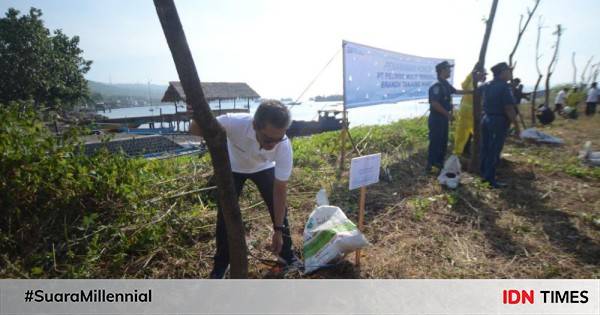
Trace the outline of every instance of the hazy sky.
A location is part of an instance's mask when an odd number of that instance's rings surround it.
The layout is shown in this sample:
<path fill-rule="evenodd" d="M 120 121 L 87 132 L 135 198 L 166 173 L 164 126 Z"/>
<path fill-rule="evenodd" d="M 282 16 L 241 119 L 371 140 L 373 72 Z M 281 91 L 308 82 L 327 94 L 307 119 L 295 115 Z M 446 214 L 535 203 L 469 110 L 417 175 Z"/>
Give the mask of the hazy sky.
<path fill-rule="evenodd" d="M 202 81 L 248 82 L 262 97 L 297 97 L 327 62 L 341 47 L 342 39 L 414 55 L 456 59 L 455 86 L 459 84 L 477 59 L 485 26 L 483 20 L 489 13 L 491 0 L 391 0 L 335 1 L 319 0 L 279 1 L 273 0 L 247 1 L 235 0 L 178 0 L 176 4 Z M 152 0 L 140 0 L 16 1 L 0 0 L 0 8 L 4 13 L 10 6 L 25 12 L 32 6 L 42 9 L 46 26 L 51 29 L 61 28 L 68 36 L 79 35 L 85 58 L 94 62 L 86 78 L 97 81 L 119 83 L 164 83 L 178 79 Z M 559 22 L 566 29 L 561 41 L 559 62 L 551 81 L 555 83 L 572 82 L 571 54 L 575 50 L 579 73 L 590 56 L 596 55 L 594 63 L 600 61 L 600 0 L 543 0 L 523 39 L 516 56 L 518 66 L 515 72 L 528 85 L 533 85 L 537 75 L 535 68 L 535 44 L 539 14 L 543 16 L 541 50 L 544 55 L 540 64 L 545 73 L 554 40 L 552 33 Z M 519 17 L 534 0 L 500 0 L 488 51 L 486 67 L 507 59 L 516 39 Z M 342 88 L 341 53 L 332 63 L 305 96 L 340 93 Z"/>

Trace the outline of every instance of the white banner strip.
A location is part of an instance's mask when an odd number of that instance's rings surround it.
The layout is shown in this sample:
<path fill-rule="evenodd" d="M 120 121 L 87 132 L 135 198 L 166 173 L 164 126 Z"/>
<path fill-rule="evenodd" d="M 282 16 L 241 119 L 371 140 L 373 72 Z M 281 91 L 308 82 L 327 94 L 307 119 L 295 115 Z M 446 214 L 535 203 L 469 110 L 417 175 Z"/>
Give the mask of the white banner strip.
<path fill-rule="evenodd" d="M 445 60 L 454 65 L 454 61 L 450 59 L 428 58 L 404 54 L 344 41 L 343 45 L 344 61 L 344 92 L 346 108 L 365 106 L 386 103 L 395 103 L 401 101 L 428 98 L 428 89 L 437 79 L 435 65 Z M 453 82 L 451 77 L 448 82 Z"/>
<path fill-rule="evenodd" d="M 0 280 L 0 314 L 472 314 L 600 314 L 600 280 Z"/>

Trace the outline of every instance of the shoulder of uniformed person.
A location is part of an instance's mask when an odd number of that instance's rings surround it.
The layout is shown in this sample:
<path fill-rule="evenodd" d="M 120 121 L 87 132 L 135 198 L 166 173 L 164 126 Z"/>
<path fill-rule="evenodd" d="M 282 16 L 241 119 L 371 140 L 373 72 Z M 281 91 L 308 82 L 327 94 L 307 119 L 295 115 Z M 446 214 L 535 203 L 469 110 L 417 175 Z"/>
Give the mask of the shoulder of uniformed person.
<path fill-rule="evenodd" d="M 438 81 L 436 81 L 429 89 L 429 93 L 433 95 L 437 95 L 441 94 L 442 91 L 441 87 L 441 83 Z"/>
<path fill-rule="evenodd" d="M 482 92 L 486 90 L 491 85 L 491 81 L 487 81 L 489 82 L 485 82 L 478 87 L 479 91 Z"/>

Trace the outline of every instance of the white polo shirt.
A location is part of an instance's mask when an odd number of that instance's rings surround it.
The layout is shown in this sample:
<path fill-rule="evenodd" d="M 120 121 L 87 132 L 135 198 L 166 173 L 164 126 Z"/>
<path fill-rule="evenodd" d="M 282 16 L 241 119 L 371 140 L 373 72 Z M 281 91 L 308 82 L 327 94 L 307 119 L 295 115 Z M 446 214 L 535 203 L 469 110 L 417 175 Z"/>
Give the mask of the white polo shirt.
<path fill-rule="evenodd" d="M 253 127 L 253 116 L 245 113 L 238 113 L 218 116 L 217 119 L 226 131 L 229 156 L 233 172 L 246 174 L 258 172 L 270 168 L 275 167 L 275 179 L 282 181 L 287 181 L 291 175 L 293 164 L 293 156 L 291 144 L 287 138 L 278 144 L 271 150 L 260 149 L 260 145 L 256 138 L 256 133 Z"/>
<path fill-rule="evenodd" d="M 586 102 L 591 103 L 597 103 L 599 99 L 599 92 L 598 88 L 589 88 L 587 94 L 587 98 Z"/>
<path fill-rule="evenodd" d="M 559 104 L 564 105 L 566 104 L 566 94 L 564 90 L 560 90 L 556 96 L 555 100 L 555 104 Z"/>

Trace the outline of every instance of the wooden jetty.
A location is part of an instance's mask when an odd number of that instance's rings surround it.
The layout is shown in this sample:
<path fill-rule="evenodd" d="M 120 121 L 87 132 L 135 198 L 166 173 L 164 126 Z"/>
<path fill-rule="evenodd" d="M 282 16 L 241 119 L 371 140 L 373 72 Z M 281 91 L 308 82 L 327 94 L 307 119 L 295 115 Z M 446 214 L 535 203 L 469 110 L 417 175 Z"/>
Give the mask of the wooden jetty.
<path fill-rule="evenodd" d="M 172 114 L 163 114 L 147 116 L 116 118 L 111 118 L 96 121 L 101 124 L 109 124 L 114 126 L 118 126 L 132 128 L 136 128 L 143 124 L 148 124 L 150 128 L 160 128 L 157 126 L 167 126 L 171 128 L 181 128 L 185 129 L 191 117 L 187 112 L 179 112 Z M 234 109 L 214 109 L 212 114 L 216 116 L 229 113 L 240 113 L 249 112 L 249 109 L 241 108 Z"/>
<path fill-rule="evenodd" d="M 203 82 L 201 85 L 206 99 L 211 105 L 212 111 L 214 116 L 230 113 L 250 113 L 250 100 L 260 99 L 260 97 L 247 83 L 239 82 Z M 115 118 L 101 120 L 96 122 L 114 126 L 114 125 L 131 128 L 138 127 L 143 124 L 148 124 L 150 128 L 162 128 L 167 125 L 170 128 L 174 128 L 178 131 L 183 130 L 187 130 L 191 116 L 185 111 L 179 112 L 178 107 L 180 103 L 185 103 L 185 94 L 179 81 L 171 81 L 160 102 L 172 102 L 175 107 L 175 114 L 162 114 L 162 109 L 159 115 L 154 115 L 137 117 Z M 222 106 L 222 101 L 233 101 L 233 106 L 226 107 Z"/>

